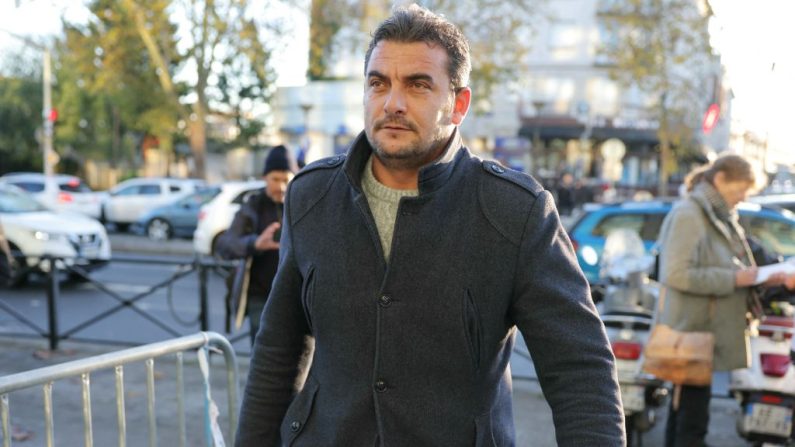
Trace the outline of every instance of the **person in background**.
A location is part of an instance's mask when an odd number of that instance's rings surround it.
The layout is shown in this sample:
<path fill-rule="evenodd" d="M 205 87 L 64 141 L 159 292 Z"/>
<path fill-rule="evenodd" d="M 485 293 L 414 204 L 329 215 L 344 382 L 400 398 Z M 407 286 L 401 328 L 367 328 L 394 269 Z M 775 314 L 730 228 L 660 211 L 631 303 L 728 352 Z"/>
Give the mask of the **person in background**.
<path fill-rule="evenodd" d="M 15 261 L 11 253 L 10 247 L 7 240 L 6 240 L 2 222 L 0 222 L 0 285 L 11 282 L 14 272 Z"/>
<path fill-rule="evenodd" d="M 287 186 L 298 169 L 286 146 L 280 145 L 271 149 L 266 158 L 262 175 L 266 185 L 262 191 L 251 195 L 236 213 L 230 227 L 218 240 L 217 249 L 220 256 L 226 259 L 244 259 L 236 271 L 231 299 L 241 303 L 242 294 L 246 294 L 245 304 L 238 304 L 246 307 L 242 310 L 248 318 L 252 345 L 259 328 L 260 317 L 271 288 L 271 284 L 277 271 L 284 198 Z"/>
<path fill-rule="evenodd" d="M 471 102 L 469 45 L 460 30 L 446 19 L 416 5 L 398 9 L 375 30 L 365 57 L 364 107 L 365 127 L 344 155 L 309 163 L 288 188 L 279 267 L 253 350 L 236 439 L 237 447 L 284 446 L 515 446 L 509 362 L 519 328 L 533 358 L 540 385 L 552 410 L 558 446 L 620 447 L 626 443 L 614 357 L 568 237 L 562 227 L 551 195 L 530 177 L 476 157 L 463 145 L 458 131 Z"/>
<path fill-rule="evenodd" d="M 659 321 L 681 331 L 708 331 L 715 335 L 715 344 L 713 366 L 716 372 L 748 367 L 747 337 L 746 326 L 749 312 L 757 312 L 760 306 L 752 287 L 756 284 L 757 268 L 743 229 L 739 224 L 736 206 L 745 199 L 754 186 L 756 178 L 750 163 L 739 155 L 726 155 L 690 173 L 685 180 L 687 193 L 664 218 L 660 233 L 660 281 L 667 288 L 664 308 Z M 700 447 L 705 445 L 709 421 L 710 386 L 676 385 L 666 424 L 665 447 Z M 773 286 L 783 284 L 786 279 L 782 273 L 770 278 L 764 285 Z"/>
<path fill-rule="evenodd" d="M 566 171 L 561 177 L 557 187 L 557 206 L 559 211 L 562 216 L 569 216 L 575 208 L 575 197 L 574 182 L 572 174 Z"/>

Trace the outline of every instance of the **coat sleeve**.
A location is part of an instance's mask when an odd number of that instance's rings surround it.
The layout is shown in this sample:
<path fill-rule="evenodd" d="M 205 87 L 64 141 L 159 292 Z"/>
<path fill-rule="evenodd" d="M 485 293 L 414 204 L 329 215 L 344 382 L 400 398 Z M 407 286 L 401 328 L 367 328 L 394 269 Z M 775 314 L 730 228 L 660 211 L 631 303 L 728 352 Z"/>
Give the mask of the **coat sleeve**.
<path fill-rule="evenodd" d="M 558 446 L 624 446 L 626 442 L 615 362 L 603 325 L 591 300 L 589 286 L 577 263 L 571 243 L 560 222 L 549 192 L 540 193 L 530 211 L 520 248 L 515 295 L 511 310 L 514 321 L 522 333 L 532 357 L 543 393 L 552 410 Z"/>
<path fill-rule="evenodd" d="M 699 255 L 705 239 L 708 237 L 704 222 L 699 210 L 677 207 L 669 213 L 663 225 L 660 242 L 661 264 L 660 278 L 665 285 L 672 288 L 692 295 L 719 296 L 730 295 L 735 289 L 735 269 L 725 266 L 711 265 Z"/>
<path fill-rule="evenodd" d="M 296 393 L 303 387 L 315 342 L 310 336 L 300 297 L 303 279 L 295 260 L 291 226 L 289 222 L 289 197 L 285 202 L 285 218 L 281 242 L 279 267 L 263 313 L 260 329 L 255 341 L 242 403 L 236 441 L 236 447 L 267 447 L 280 445 L 280 427 L 286 411 Z"/>
<path fill-rule="evenodd" d="M 219 238 L 217 244 L 218 254 L 225 259 L 239 259 L 254 255 L 256 251 L 255 247 L 255 243 L 258 236 L 254 231 L 255 226 L 251 216 L 254 214 L 252 206 L 252 198 L 250 198 L 236 213 L 230 226 Z"/>

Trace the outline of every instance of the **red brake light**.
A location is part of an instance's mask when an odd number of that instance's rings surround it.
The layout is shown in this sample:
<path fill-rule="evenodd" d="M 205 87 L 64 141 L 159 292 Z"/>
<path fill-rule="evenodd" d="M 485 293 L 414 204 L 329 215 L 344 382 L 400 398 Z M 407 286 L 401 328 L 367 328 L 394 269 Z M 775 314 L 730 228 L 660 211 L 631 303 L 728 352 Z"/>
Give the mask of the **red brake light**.
<path fill-rule="evenodd" d="M 791 339 L 793 335 L 793 331 L 795 327 L 795 322 L 792 317 L 766 316 L 761 320 L 759 327 L 759 335 L 767 337 L 775 338 L 778 333 L 785 339 Z"/>
<path fill-rule="evenodd" d="M 780 404 L 783 402 L 783 398 L 779 396 L 771 395 L 763 395 L 760 399 L 761 404 L 762 403 L 769 404 Z"/>
<path fill-rule="evenodd" d="M 791 359 L 789 355 L 783 354 L 766 354 L 764 353 L 760 355 L 763 373 L 768 376 L 779 377 L 783 377 L 789 368 L 791 363 Z"/>
<path fill-rule="evenodd" d="M 78 187 L 80 185 L 80 181 L 77 179 L 71 179 L 66 182 L 67 187 L 68 186 L 74 188 Z"/>
<path fill-rule="evenodd" d="M 620 341 L 612 342 L 612 349 L 616 358 L 626 360 L 637 360 L 640 356 L 642 349 L 641 344 L 636 342 Z"/>
<path fill-rule="evenodd" d="M 71 194 L 64 192 L 59 192 L 57 198 L 58 202 L 63 203 L 69 203 L 73 202 L 73 197 Z"/>

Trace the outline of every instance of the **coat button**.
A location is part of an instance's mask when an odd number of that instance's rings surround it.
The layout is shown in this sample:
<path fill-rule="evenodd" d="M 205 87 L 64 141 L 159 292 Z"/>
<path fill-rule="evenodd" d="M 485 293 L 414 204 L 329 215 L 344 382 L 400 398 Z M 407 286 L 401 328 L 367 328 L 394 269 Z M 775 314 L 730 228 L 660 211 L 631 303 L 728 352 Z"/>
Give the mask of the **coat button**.
<path fill-rule="evenodd" d="M 301 427 L 301 423 L 298 421 L 292 421 L 290 427 L 291 431 L 296 432 L 298 432 L 299 431 Z"/>
<path fill-rule="evenodd" d="M 505 169 L 501 167 L 502 166 L 496 164 L 492 164 L 491 167 L 492 171 L 498 174 L 501 174 L 505 172 Z"/>
<path fill-rule="evenodd" d="M 377 392 L 382 393 L 386 391 L 387 389 L 387 385 L 385 381 L 381 380 L 377 380 L 375 383 L 374 387 Z"/>
<path fill-rule="evenodd" d="M 383 307 L 387 307 L 391 305 L 392 300 L 389 296 L 385 295 L 382 295 L 379 299 L 379 304 Z"/>

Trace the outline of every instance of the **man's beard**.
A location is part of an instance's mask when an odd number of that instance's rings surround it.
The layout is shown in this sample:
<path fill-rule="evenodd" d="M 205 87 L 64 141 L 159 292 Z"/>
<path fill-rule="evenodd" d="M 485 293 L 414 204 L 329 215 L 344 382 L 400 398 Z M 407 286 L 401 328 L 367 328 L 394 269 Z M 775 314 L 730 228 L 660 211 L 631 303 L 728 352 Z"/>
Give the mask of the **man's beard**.
<path fill-rule="evenodd" d="M 387 125 L 396 124 L 417 133 L 417 126 L 399 116 L 389 116 L 374 123 L 372 136 L 368 131 L 366 135 L 375 155 L 383 165 L 389 169 L 398 170 L 416 170 L 438 157 L 439 153 L 447 143 L 450 135 L 444 136 L 440 130 L 429 142 L 420 140 L 393 151 L 387 151 L 376 139 L 374 134 Z"/>

